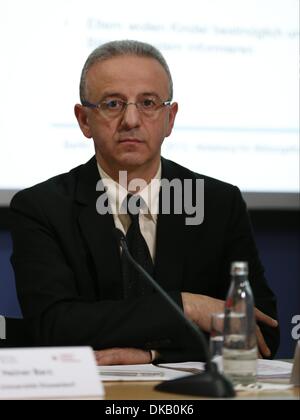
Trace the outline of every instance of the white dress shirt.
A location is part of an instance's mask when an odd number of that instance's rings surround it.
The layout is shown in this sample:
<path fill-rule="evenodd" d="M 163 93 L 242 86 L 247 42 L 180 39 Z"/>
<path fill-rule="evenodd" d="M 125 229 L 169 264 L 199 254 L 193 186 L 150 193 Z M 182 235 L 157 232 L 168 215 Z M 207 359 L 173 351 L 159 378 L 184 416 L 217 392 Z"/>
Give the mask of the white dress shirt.
<path fill-rule="evenodd" d="M 139 196 L 143 199 L 146 207 L 141 209 L 139 217 L 140 230 L 148 246 L 153 262 L 155 259 L 156 237 L 157 217 L 159 209 L 159 198 L 161 179 L 161 163 L 157 173 L 150 183 L 141 191 L 139 192 Z M 131 222 L 130 216 L 127 214 L 121 214 L 121 207 L 129 192 L 123 186 L 116 182 L 107 174 L 105 172 L 98 163 L 98 168 L 100 176 L 107 193 L 109 203 L 114 219 L 115 226 L 125 234 L 126 234 Z"/>

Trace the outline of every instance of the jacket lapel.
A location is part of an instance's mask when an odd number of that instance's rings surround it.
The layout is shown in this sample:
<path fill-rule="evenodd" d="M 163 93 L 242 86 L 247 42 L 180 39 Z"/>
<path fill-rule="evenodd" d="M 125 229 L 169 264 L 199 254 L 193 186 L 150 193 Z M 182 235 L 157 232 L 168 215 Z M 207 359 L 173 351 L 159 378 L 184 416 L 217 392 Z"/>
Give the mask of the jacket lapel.
<path fill-rule="evenodd" d="M 157 225 L 155 272 L 156 281 L 168 291 L 182 290 L 183 278 L 184 256 L 184 236 L 185 218 L 184 214 L 174 214 L 174 204 L 171 200 L 171 214 L 162 214 L 162 189 L 160 192 L 160 208 Z M 170 162 L 162 158 L 162 179 L 166 179 L 170 180 L 178 178 L 178 174 L 174 169 L 171 162 Z"/>
<path fill-rule="evenodd" d="M 121 299 L 123 296 L 123 287 L 121 270 L 120 253 L 113 231 L 115 226 L 113 216 L 109 214 L 99 215 L 96 209 L 96 203 L 101 193 L 96 191 L 96 185 L 100 178 L 95 158 L 83 166 L 78 182 L 78 186 L 76 194 L 76 200 L 81 206 L 78 218 L 79 227 L 90 252 L 94 263 L 97 277 L 97 284 L 99 292 L 99 298 L 104 299 Z"/>

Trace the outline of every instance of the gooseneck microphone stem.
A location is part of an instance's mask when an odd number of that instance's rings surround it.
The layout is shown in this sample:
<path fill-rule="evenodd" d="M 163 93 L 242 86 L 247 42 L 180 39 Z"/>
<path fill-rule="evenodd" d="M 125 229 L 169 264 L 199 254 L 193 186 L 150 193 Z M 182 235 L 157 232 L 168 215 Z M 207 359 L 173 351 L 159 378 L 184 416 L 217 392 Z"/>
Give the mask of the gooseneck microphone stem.
<path fill-rule="evenodd" d="M 196 340 L 200 343 L 201 349 L 203 349 L 205 353 L 205 357 L 207 370 L 212 370 L 212 364 L 211 359 L 205 339 L 199 331 L 198 327 L 191 321 L 187 318 L 185 316 L 182 310 L 174 300 L 170 298 L 170 297 L 158 283 L 154 281 L 154 280 L 144 268 L 139 264 L 135 260 L 130 254 L 126 240 L 123 234 L 121 238 L 120 236 L 120 241 L 122 249 L 125 253 L 127 257 L 130 262 L 135 268 L 138 271 L 146 278 L 151 285 L 167 302 L 170 307 L 171 307 L 182 322 L 184 326 L 188 326 Z"/>
<path fill-rule="evenodd" d="M 184 326 L 188 327 L 190 331 L 199 344 L 199 346 L 204 352 L 206 361 L 204 373 L 189 376 L 168 381 L 164 381 L 155 387 L 159 391 L 192 395 L 223 398 L 234 397 L 235 392 L 231 382 L 219 372 L 217 366 L 212 361 L 204 335 L 200 329 L 190 320 L 185 316 L 182 310 L 174 300 L 170 297 L 141 265 L 134 259 L 129 251 L 125 235 L 119 229 L 115 228 L 115 234 L 120 245 L 128 260 L 132 265 L 151 285 L 166 302 L 182 322 Z"/>

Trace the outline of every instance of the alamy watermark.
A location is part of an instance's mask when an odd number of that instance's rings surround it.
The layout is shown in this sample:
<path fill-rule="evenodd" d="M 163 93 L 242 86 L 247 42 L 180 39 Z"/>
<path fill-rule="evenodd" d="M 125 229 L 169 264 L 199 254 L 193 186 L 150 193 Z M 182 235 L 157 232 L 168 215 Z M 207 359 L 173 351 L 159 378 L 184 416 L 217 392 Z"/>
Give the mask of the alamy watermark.
<path fill-rule="evenodd" d="M 0 340 L 5 340 L 6 338 L 6 321 L 4 317 L 2 316 L 0 316 Z"/>
<path fill-rule="evenodd" d="M 177 179 L 170 180 L 164 179 L 152 179 L 151 183 L 147 184 L 144 179 L 134 179 L 128 183 L 127 171 L 120 171 L 118 184 L 109 179 L 101 180 L 97 183 L 96 191 L 102 192 L 96 203 L 97 212 L 101 215 L 118 213 L 116 214 L 127 214 L 127 209 L 124 205 L 124 199 L 127 195 L 129 191 L 134 191 L 143 195 L 143 190 L 148 189 L 147 207 L 142 209 L 139 201 L 133 196 L 128 202 L 128 207 L 131 214 L 138 214 L 138 212 L 155 214 L 158 210 L 157 205 L 157 195 L 160 191 L 161 201 L 159 204 L 159 213 L 165 215 L 174 214 L 179 215 L 183 214 L 186 215 L 185 224 L 193 226 L 202 224 L 204 219 L 204 179 L 187 179 L 183 180 Z M 157 191 L 156 195 L 150 192 Z"/>
<path fill-rule="evenodd" d="M 291 323 L 296 326 L 292 329 L 292 338 L 295 340 L 300 340 L 300 315 L 295 315 L 292 319 Z"/>

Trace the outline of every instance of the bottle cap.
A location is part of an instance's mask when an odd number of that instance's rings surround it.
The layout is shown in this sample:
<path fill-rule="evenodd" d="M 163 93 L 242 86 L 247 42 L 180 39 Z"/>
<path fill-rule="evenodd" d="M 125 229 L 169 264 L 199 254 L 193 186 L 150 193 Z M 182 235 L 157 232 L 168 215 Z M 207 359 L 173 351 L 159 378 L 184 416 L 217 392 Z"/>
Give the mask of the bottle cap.
<path fill-rule="evenodd" d="M 248 262 L 233 262 L 231 265 L 231 275 L 248 275 L 249 270 L 248 267 Z"/>

